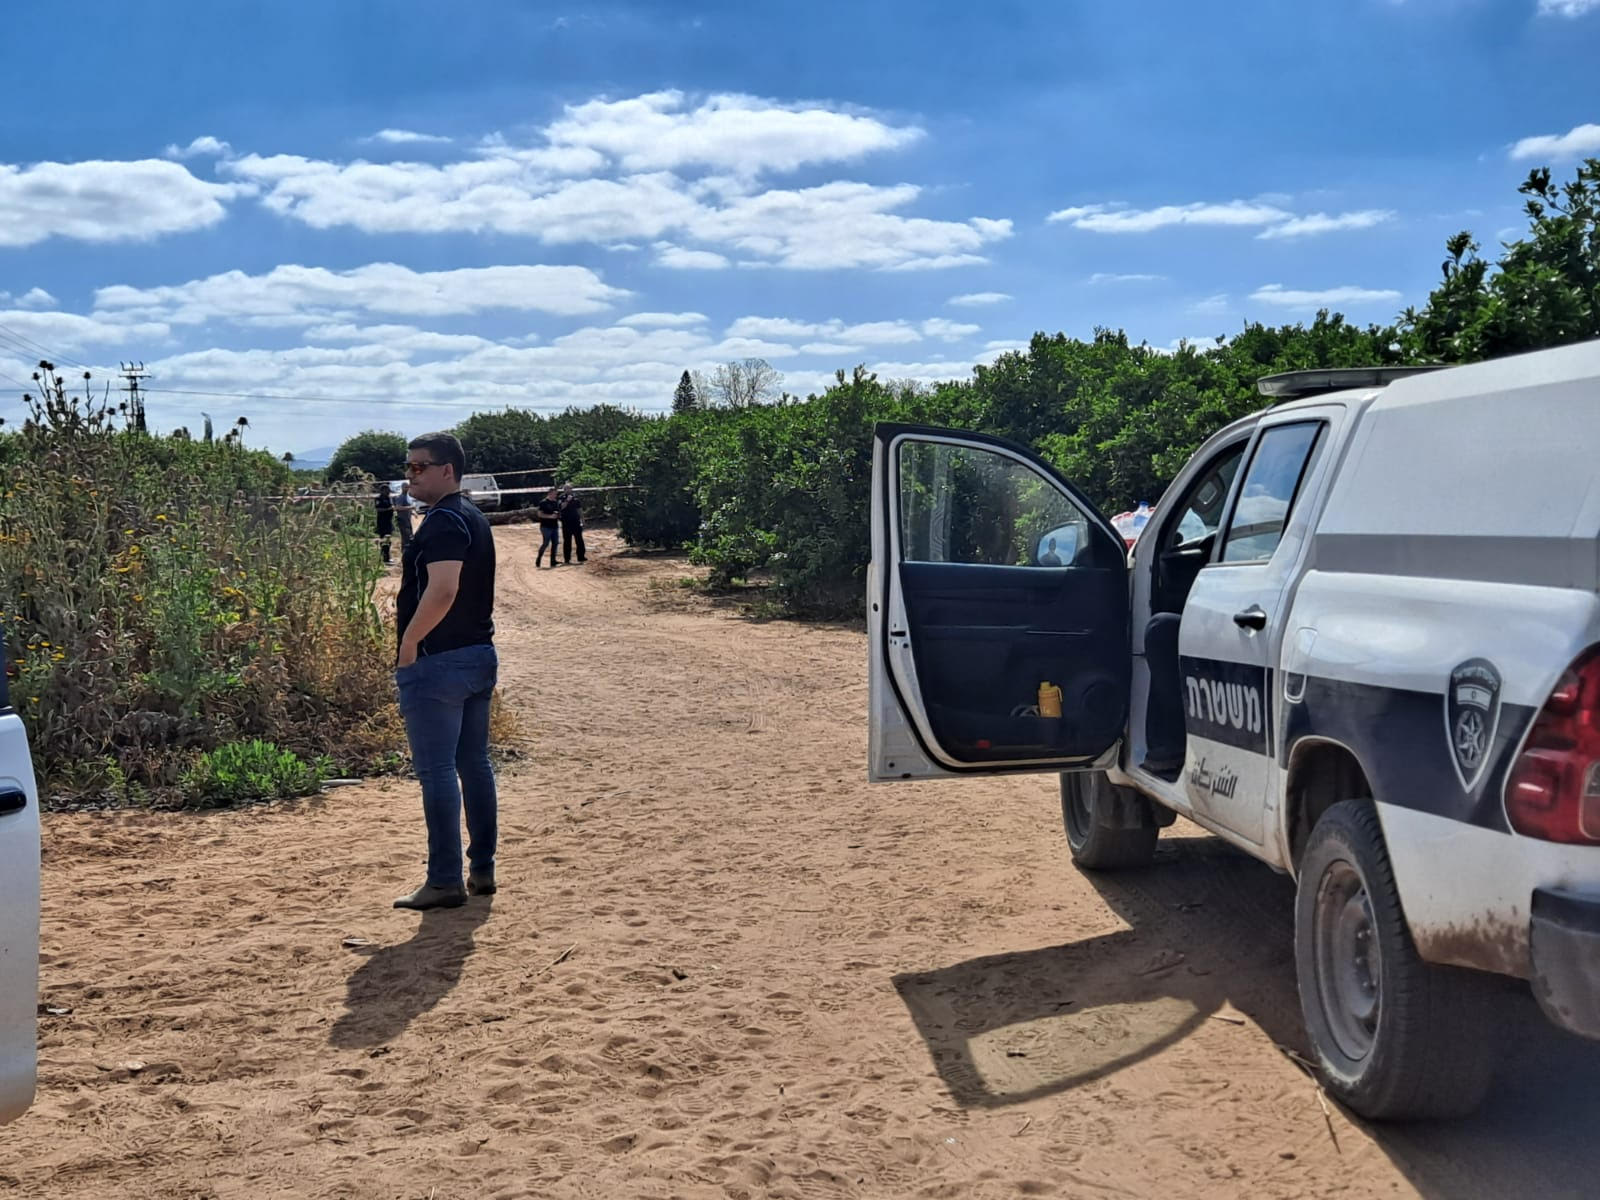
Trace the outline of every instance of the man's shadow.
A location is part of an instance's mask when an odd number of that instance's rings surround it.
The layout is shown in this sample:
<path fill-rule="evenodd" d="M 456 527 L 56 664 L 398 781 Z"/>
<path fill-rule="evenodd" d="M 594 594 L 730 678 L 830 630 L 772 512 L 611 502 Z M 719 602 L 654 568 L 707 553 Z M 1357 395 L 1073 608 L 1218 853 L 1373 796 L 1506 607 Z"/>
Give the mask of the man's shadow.
<path fill-rule="evenodd" d="M 459 982 L 465 962 L 475 949 L 474 932 L 488 918 L 492 906 L 490 897 L 480 897 L 459 908 L 424 910 L 415 933 L 407 942 L 359 951 L 369 956 L 348 978 L 346 1012 L 339 1017 L 330 1034 L 330 1044 L 340 1049 L 364 1049 L 384 1044 L 401 1034 L 413 1020 L 434 1008 Z"/>

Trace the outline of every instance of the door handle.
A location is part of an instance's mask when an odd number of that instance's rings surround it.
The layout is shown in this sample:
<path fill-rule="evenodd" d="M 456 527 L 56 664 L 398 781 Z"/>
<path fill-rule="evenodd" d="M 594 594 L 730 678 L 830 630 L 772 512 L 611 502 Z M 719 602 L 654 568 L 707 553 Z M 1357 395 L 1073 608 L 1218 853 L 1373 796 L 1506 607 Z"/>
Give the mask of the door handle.
<path fill-rule="evenodd" d="M 19 789 L 7 789 L 0 792 L 0 816 L 8 815 L 21 811 L 26 807 L 27 799 L 26 793 Z"/>
<path fill-rule="evenodd" d="M 1256 631 L 1264 630 L 1268 619 L 1266 612 L 1258 605 L 1252 605 L 1248 608 L 1233 615 L 1233 622 L 1241 628 Z"/>

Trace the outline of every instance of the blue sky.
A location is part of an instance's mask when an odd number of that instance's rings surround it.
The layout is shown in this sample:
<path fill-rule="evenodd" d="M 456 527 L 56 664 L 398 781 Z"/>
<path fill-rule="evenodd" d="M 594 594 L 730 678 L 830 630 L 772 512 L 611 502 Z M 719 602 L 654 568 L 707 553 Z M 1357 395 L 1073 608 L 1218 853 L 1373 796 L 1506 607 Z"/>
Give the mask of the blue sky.
<path fill-rule="evenodd" d="M 1387 321 L 1433 286 L 1448 234 L 1468 227 L 1488 244 L 1522 226 L 1516 186 L 1534 165 L 1565 173 L 1600 144 L 1600 0 L 1393 0 L 1092 3 L 543 3 L 279 0 L 269 5 L 12 1 L 13 96 L 0 121 L 0 414 L 13 419 L 38 346 L 60 362 L 100 367 L 141 358 L 152 372 L 149 412 L 157 430 L 248 416 L 253 441 L 281 452 L 330 445 L 365 427 L 420 432 L 485 408 L 605 403 L 664 409 L 681 370 L 764 356 L 800 394 L 859 362 L 893 378 L 957 378 L 1042 329 L 1082 336 L 1109 325 L 1159 347 L 1233 332 L 1244 320 L 1295 321 L 1326 305 L 1362 321 Z"/>

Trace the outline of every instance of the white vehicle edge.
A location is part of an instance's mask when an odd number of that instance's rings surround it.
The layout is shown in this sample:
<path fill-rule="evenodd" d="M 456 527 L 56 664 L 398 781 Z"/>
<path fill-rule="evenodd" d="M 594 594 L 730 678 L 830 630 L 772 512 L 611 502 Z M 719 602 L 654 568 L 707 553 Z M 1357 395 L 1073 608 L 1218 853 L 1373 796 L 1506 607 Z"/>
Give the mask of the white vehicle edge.
<path fill-rule="evenodd" d="M 21 720 L 11 706 L 4 678 L 0 675 L 0 1125 L 16 1118 L 31 1106 L 36 1087 L 40 890 L 40 827 L 37 791 L 26 732 Z"/>

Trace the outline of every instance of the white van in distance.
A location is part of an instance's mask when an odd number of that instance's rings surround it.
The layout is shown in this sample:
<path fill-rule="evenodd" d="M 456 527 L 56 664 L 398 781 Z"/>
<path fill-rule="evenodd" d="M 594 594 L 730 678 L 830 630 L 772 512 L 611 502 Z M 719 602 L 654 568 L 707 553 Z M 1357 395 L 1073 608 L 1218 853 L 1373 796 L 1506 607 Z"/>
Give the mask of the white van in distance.
<path fill-rule="evenodd" d="M 1583 1036 L 1600 1036 L 1600 341 L 1452 369 L 1297 372 L 1261 381 L 1263 393 L 1284 401 L 1232 424 L 1206 442 L 1174 480 L 1133 549 L 1069 481 L 1021 447 L 979 434 L 888 424 L 876 429 L 869 577 L 870 776 L 874 781 L 1060 771 L 1066 835 L 1078 866 L 1096 870 L 1148 863 L 1160 829 L 1180 814 L 1296 879 L 1295 946 L 1302 1012 L 1327 1088 L 1358 1112 L 1375 1118 L 1459 1115 L 1482 1101 L 1501 1040 L 1492 1027 L 1509 977 L 1528 980 L 1549 1019 Z"/>

